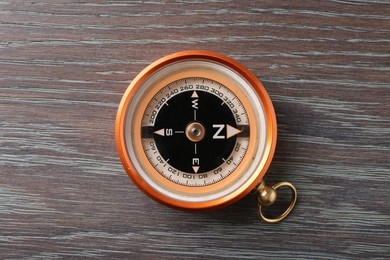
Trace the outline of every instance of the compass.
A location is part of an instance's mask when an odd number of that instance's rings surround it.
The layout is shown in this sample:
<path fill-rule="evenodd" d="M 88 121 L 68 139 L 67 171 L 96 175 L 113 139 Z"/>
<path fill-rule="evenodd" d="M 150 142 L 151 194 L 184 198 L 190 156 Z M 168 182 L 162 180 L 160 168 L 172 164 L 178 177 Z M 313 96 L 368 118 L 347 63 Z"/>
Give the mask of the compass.
<path fill-rule="evenodd" d="M 130 178 L 144 193 L 161 203 L 175 208 L 191 210 L 204 210 L 221 208 L 237 201 L 254 189 L 259 196 L 270 187 L 260 184 L 271 162 L 275 150 L 277 135 L 276 117 L 272 103 L 264 87 L 255 75 L 238 62 L 221 54 L 205 51 L 185 51 L 166 56 L 154 62 L 137 75 L 126 91 L 119 106 L 115 125 L 117 149 L 122 163 Z M 293 193 L 292 203 L 287 211 L 291 211 L 296 199 L 296 192 L 292 185 L 284 185 L 292 189 Z M 268 192 L 267 199 L 274 193 Z"/>

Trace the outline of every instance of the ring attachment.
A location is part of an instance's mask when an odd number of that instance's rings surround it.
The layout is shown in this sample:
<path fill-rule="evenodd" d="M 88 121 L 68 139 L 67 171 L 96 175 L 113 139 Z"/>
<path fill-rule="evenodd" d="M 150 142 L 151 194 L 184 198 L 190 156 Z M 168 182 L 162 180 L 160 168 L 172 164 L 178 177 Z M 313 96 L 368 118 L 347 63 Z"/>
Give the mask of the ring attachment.
<path fill-rule="evenodd" d="M 259 218 L 266 222 L 271 223 L 276 223 L 282 220 L 287 216 L 288 216 L 294 207 L 296 203 L 297 197 L 297 191 L 295 187 L 291 183 L 287 182 L 281 182 L 276 184 L 271 187 L 267 186 L 263 180 L 256 190 L 256 193 L 258 198 L 258 202 L 257 211 Z M 287 187 L 292 191 L 292 195 L 289 206 L 282 214 L 275 218 L 266 218 L 262 212 L 262 208 L 272 205 L 276 200 L 276 190 L 281 187 Z"/>

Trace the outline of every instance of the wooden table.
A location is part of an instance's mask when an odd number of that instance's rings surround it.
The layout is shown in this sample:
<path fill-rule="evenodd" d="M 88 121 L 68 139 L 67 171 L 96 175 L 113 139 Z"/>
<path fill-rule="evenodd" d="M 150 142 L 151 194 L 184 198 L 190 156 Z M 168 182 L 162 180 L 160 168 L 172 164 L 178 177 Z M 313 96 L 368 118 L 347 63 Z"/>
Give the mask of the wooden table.
<path fill-rule="evenodd" d="M 119 258 L 132 259 L 285 259 L 306 258 L 329 259 L 390 258 L 390 2 L 383 0 L 303 1 L 148 1 L 47 1 L 0 1 L 0 259 L 56 259 L 60 258 L 105 259 Z M 256 214 L 254 197 L 250 196 L 225 209 L 204 213 L 191 213 L 174 210 L 154 202 L 137 189 L 127 176 L 117 156 L 114 137 L 114 124 L 117 107 L 127 86 L 140 70 L 153 61 L 170 53 L 187 49 L 205 49 L 222 53 L 238 60 L 252 71 L 262 80 L 274 103 L 277 115 L 279 131 L 277 152 L 265 180 L 271 184 L 283 180 L 293 182 L 299 191 L 298 204 L 289 217 L 279 224 L 261 223 Z"/>

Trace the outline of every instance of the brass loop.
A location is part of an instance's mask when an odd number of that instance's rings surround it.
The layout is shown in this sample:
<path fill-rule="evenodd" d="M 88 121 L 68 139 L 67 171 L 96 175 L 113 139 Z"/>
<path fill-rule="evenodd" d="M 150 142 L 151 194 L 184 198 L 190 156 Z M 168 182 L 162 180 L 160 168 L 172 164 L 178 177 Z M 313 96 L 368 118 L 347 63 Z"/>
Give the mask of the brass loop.
<path fill-rule="evenodd" d="M 281 187 L 287 186 L 292 192 L 292 198 L 291 198 L 289 207 L 279 216 L 275 218 L 268 218 L 264 216 L 262 212 L 262 208 L 263 206 L 259 203 L 258 202 L 257 211 L 260 219 L 261 219 L 266 222 L 271 223 L 276 223 L 282 220 L 287 216 L 288 216 L 294 207 L 296 203 L 297 197 L 297 191 L 296 189 L 291 183 L 287 182 L 279 182 L 271 187 L 275 190 Z"/>

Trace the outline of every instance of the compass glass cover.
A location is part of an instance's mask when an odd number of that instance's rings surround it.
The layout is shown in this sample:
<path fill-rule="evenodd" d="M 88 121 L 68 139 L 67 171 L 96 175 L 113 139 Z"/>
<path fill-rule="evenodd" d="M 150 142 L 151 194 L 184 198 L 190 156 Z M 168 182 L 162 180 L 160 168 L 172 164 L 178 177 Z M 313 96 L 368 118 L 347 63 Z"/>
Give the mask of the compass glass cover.
<path fill-rule="evenodd" d="M 270 128 L 276 128 L 275 120 L 272 116 L 273 108 L 266 103 L 268 96 L 262 97 L 263 93 L 244 75 L 228 62 L 216 59 L 183 55 L 180 59 L 165 60 L 149 67 L 131 84 L 122 102 L 123 109 L 120 119 L 120 131 L 124 149 L 117 149 L 125 155 L 120 158 L 133 181 L 146 193 L 153 198 L 165 204 L 176 207 L 193 209 L 215 207 L 236 199 L 244 193 L 248 193 L 264 174 L 273 152 L 275 141 Z"/>

